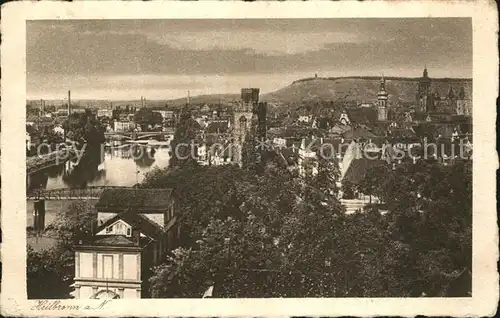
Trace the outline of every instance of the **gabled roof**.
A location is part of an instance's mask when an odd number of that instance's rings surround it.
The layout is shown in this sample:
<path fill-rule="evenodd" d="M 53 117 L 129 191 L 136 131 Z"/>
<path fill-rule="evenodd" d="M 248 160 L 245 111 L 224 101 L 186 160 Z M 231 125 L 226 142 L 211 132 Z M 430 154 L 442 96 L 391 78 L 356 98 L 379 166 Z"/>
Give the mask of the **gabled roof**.
<path fill-rule="evenodd" d="M 403 128 L 391 128 L 389 132 L 389 135 L 392 137 L 407 138 L 412 137 L 416 137 L 416 136 L 415 132 L 409 129 Z"/>
<path fill-rule="evenodd" d="M 359 124 L 364 123 L 372 123 L 377 121 L 377 112 L 374 108 L 366 107 L 360 107 L 356 108 L 349 108 L 346 110 L 348 116 L 351 123 Z"/>
<path fill-rule="evenodd" d="M 162 210 L 166 209 L 170 206 L 172 198 L 172 189 L 152 189 L 130 188 L 112 188 L 104 190 L 95 206 L 97 208 L 103 209 L 107 208 L 112 209 L 125 209 L 129 208 L 145 212 L 149 211 Z"/>
<path fill-rule="evenodd" d="M 414 126 L 413 129 L 418 137 L 422 138 L 425 137 L 430 138 L 434 138 L 436 131 L 436 126 L 432 124 L 426 123 L 421 123 L 421 124 Z"/>
<path fill-rule="evenodd" d="M 116 215 L 108 220 L 104 223 L 98 227 L 97 232 L 99 232 L 118 221 L 118 220 L 122 220 L 133 228 L 138 230 L 145 235 L 151 238 L 156 239 L 162 236 L 164 232 L 163 228 L 158 225 L 136 211 L 131 210 Z"/>
<path fill-rule="evenodd" d="M 189 118 L 188 121 L 189 127 L 190 125 L 193 129 L 197 130 L 201 130 L 202 128 L 202 126 L 194 119 L 193 118 Z"/>
<path fill-rule="evenodd" d="M 92 245 L 109 246 L 136 246 L 136 245 L 133 241 L 122 235 L 96 235 L 95 237 L 94 235 L 94 239 L 91 244 Z"/>
<path fill-rule="evenodd" d="M 364 178 L 366 173 L 373 167 L 386 164 L 386 161 L 382 160 L 373 160 L 366 158 L 360 158 L 358 159 L 354 159 L 349 166 L 349 167 L 344 176 L 343 180 L 347 180 L 353 184 L 359 184 Z"/>
<path fill-rule="evenodd" d="M 353 139 L 369 139 L 377 136 L 365 129 L 360 127 L 355 127 L 350 130 L 343 133 L 342 136 L 346 139 L 352 140 Z"/>
<path fill-rule="evenodd" d="M 211 121 L 205 129 L 206 134 L 207 133 L 226 133 L 228 130 L 229 123 L 228 120 L 216 120 L 218 121 Z"/>
<path fill-rule="evenodd" d="M 383 123 L 379 122 L 378 123 L 370 124 L 368 126 L 370 132 L 377 136 L 386 136 L 387 134 L 387 129 L 389 125 L 388 121 Z"/>
<path fill-rule="evenodd" d="M 287 165 L 290 166 L 297 164 L 298 158 L 298 153 L 293 151 L 293 149 L 289 148 L 284 148 L 280 150 L 280 152 L 285 160 Z"/>
<path fill-rule="evenodd" d="M 436 128 L 436 134 L 441 137 L 444 138 L 451 138 L 454 132 L 454 128 L 448 125 L 441 125 Z"/>
<path fill-rule="evenodd" d="M 338 124 L 334 126 L 330 129 L 330 133 L 341 134 L 351 129 L 351 126 L 347 125 L 344 125 Z"/>

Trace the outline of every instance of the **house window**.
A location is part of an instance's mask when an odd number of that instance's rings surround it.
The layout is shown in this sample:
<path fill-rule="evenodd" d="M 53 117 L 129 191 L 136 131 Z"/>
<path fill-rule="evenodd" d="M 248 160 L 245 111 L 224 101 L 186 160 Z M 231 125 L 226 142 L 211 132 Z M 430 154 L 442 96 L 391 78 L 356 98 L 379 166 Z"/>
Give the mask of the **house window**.
<path fill-rule="evenodd" d="M 110 226 L 106 228 L 106 233 L 111 233 L 112 231 L 112 227 Z"/>
<path fill-rule="evenodd" d="M 126 236 L 130 237 L 131 235 L 131 229 L 129 226 L 126 231 Z"/>
<path fill-rule="evenodd" d="M 109 279 L 113 278 L 113 255 L 103 255 L 103 278 L 108 279 Z"/>

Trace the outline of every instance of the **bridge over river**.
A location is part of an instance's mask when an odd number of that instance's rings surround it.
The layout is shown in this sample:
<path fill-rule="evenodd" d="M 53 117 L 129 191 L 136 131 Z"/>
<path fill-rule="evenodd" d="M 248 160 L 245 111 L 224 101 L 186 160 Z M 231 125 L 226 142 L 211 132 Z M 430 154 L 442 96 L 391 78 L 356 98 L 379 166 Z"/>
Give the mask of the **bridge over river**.
<path fill-rule="evenodd" d="M 27 200 L 98 200 L 102 193 L 106 189 L 129 189 L 132 187 L 118 186 L 89 186 L 91 187 L 79 188 L 67 188 L 45 189 L 35 189 L 26 194 Z"/>
<path fill-rule="evenodd" d="M 27 176 L 36 172 L 53 166 L 62 164 L 77 157 L 76 151 L 73 147 L 69 146 L 65 148 L 58 151 L 51 152 L 47 154 L 39 155 L 34 156 L 26 158 L 26 170 Z"/>
<path fill-rule="evenodd" d="M 174 132 L 175 132 L 174 128 L 168 128 L 164 131 L 158 132 L 106 132 L 105 135 L 106 138 L 115 138 L 135 140 L 146 140 L 150 138 L 159 137 L 168 137 L 173 136 Z"/>
<path fill-rule="evenodd" d="M 56 219 L 58 214 L 68 209 L 75 200 L 83 200 L 88 202 L 92 205 L 98 200 L 105 189 L 129 189 L 132 187 L 118 186 L 90 186 L 92 187 L 80 188 L 67 188 L 45 189 L 36 189 L 28 192 L 26 196 L 28 202 L 27 209 L 27 226 L 33 228 L 36 232 L 40 233 L 50 224 Z"/>

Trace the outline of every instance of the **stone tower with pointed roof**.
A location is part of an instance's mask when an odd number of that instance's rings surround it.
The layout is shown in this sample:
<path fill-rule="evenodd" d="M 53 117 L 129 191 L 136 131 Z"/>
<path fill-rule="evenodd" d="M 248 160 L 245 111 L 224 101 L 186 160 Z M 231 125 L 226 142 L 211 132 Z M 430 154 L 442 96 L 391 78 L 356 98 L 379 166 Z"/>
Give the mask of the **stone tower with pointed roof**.
<path fill-rule="evenodd" d="M 386 91 L 385 84 L 385 80 L 384 76 L 382 76 L 380 84 L 380 88 L 377 94 L 378 104 L 377 108 L 378 118 L 379 121 L 386 121 L 387 119 L 387 112 L 388 92 Z"/>
<path fill-rule="evenodd" d="M 418 90 L 416 98 L 419 103 L 420 109 L 425 112 L 430 112 L 434 110 L 433 95 L 431 92 L 431 79 L 429 78 L 426 66 L 424 69 L 422 78 L 420 78 L 418 85 Z"/>

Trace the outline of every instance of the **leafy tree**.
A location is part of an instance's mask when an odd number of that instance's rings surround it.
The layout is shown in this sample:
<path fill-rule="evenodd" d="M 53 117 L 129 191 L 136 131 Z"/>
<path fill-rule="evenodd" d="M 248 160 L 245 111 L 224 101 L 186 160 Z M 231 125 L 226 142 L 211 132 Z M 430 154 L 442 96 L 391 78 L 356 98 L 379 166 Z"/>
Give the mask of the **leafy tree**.
<path fill-rule="evenodd" d="M 379 196 L 379 199 L 383 199 L 384 192 L 379 190 L 383 189 L 388 181 L 387 177 L 390 175 L 388 165 L 377 165 L 368 169 L 366 172 L 357 188 L 362 194 L 369 195 L 370 205 L 372 202 L 372 195 Z"/>
<path fill-rule="evenodd" d="M 51 224 L 46 228 L 46 235 L 56 236 L 57 242 L 55 246 L 37 252 L 28 246 L 27 259 L 27 286 L 28 298 L 33 299 L 57 299 L 70 298 L 75 271 L 75 254 L 73 246 L 81 240 L 86 240 L 91 236 L 95 218 L 95 214 L 89 204 L 83 201 L 78 201 L 70 206 L 68 210 L 63 213 Z"/>
<path fill-rule="evenodd" d="M 242 161 L 242 167 L 251 170 L 256 171 L 258 164 L 259 157 L 261 153 L 259 151 L 256 146 L 255 134 L 250 133 L 245 136 L 241 151 Z"/>
<path fill-rule="evenodd" d="M 348 180 L 346 179 L 342 181 L 342 187 L 343 199 L 354 199 L 355 197 L 355 186 Z"/>
<path fill-rule="evenodd" d="M 27 253 L 27 287 L 28 299 L 61 299 L 70 298 L 72 280 L 74 276 L 74 256 L 69 250 L 63 250 L 58 246 L 48 250 L 36 251 L 29 247 Z"/>
<path fill-rule="evenodd" d="M 150 124 L 153 128 L 153 126 L 161 124 L 163 122 L 163 118 L 160 113 L 152 111 L 153 110 L 144 107 L 142 108 L 141 108 L 136 112 L 134 116 L 134 120 L 137 124 L 141 126 L 142 131 L 147 131 Z M 128 105 L 127 108 L 129 107 Z"/>
<path fill-rule="evenodd" d="M 167 170 L 157 170 L 146 177 L 145 187 L 173 187 L 180 198 L 181 223 L 188 228 L 184 244 L 157 268 L 150 280 L 153 297 L 201 297 L 205 287 L 200 282 L 215 281 L 215 297 L 392 297 L 430 295 L 447 295 L 447 289 L 456 277 L 471 266 L 471 162 L 460 162 L 451 166 L 443 166 L 436 163 L 402 164 L 395 170 L 380 170 L 384 175 L 384 182 L 378 182 L 375 193 L 385 199 L 389 212 L 382 216 L 377 209 L 369 209 L 362 213 L 344 214 L 341 205 L 331 193 L 332 178 L 320 175 L 328 170 L 323 162 L 318 164 L 318 175 L 300 179 L 292 172 L 282 168 L 272 160 L 266 162 L 261 173 L 233 166 L 199 167 L 189 166 Z M 329 169 L 334 173 L 334 165 Z"/>
<path fill-rule="evenodd" d="M 72 140 L 83 144 L 84 143 L 91 147 L 99 146 L 100 144 L 104 142 L 105 138 L 104 136 L 105 128 L 101 126 L 100 122 L 94 118 L 91 114 L 89 110 L 84 113 L 72 113 L 66 120 L 63 124 L 63 128 L 66 134 L 66 137 Z"/>
<path fill-rule="evenodd" d="M 337 195 L 338 191 L 336 182 L 340 179 L 340 172 L 337 160 L 333 155 L 335 154 L 331 150 L 323 149 L 319 149 L 317 153 L 316 157 L 318 161 L 318 172 L 315 178 L 315 187 L 319 190 L 324 194 L 328 196 Z"/>
<path fill-rule="evenodd" d="M 197 163 L 196 159 L 197 151 L 196 147 L 194 144 L 198 131 L 198 123 L 192 119 L 190 110 L 183 109 L 180 115 L 173 138 L 170 144 L 171 151 L 170 152 L 171 157 L 169 164 L 170 167 L 181 167 L 187 165 L 196 165 Z"/>

